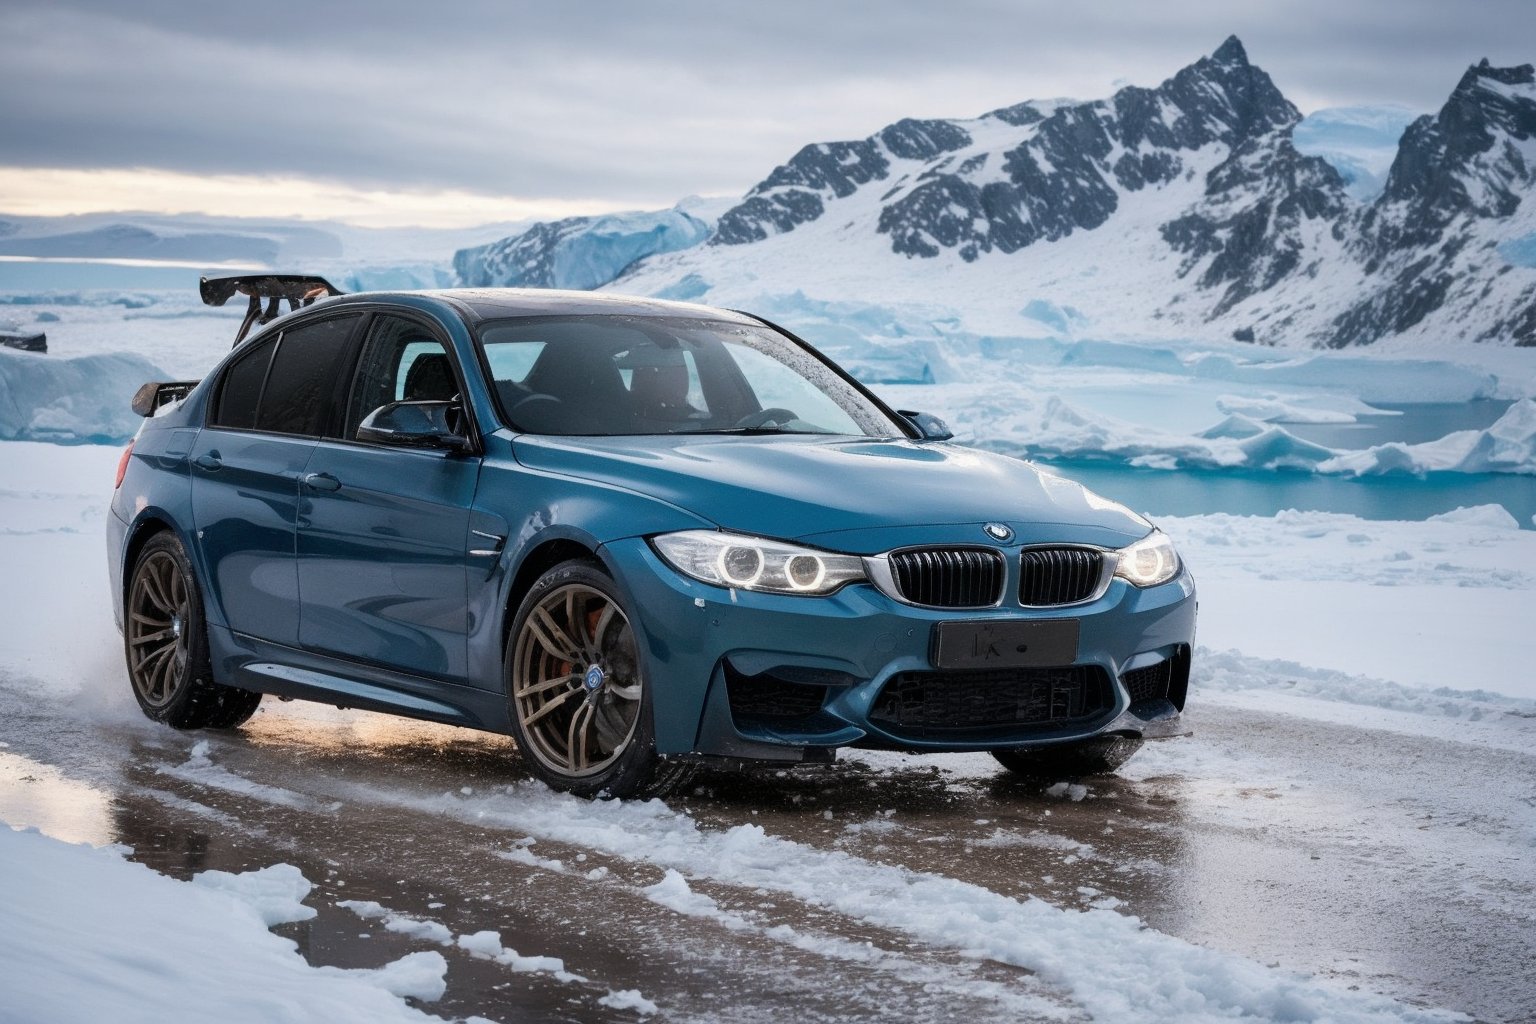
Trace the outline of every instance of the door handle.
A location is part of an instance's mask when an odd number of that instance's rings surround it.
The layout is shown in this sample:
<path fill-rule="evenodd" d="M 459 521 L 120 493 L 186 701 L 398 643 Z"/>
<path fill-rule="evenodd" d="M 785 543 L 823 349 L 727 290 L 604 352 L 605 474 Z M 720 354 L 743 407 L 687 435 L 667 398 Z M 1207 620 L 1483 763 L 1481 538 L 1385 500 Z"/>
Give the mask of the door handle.
<path fill-rule="evenodd" d="M 215 471 L 223 467 L 223 463 L 217 451 L 213 451 L 197 456 L 193 461 L 195 465 L 205 470 L 211 471 Z"/>
<path fill-rule="evenodd" d="M 340 489 L 341 483 L 337 478 L 327 473 L 308 473 L 301 478 L 304 485 L 315 491 L 336 491 Z"/>

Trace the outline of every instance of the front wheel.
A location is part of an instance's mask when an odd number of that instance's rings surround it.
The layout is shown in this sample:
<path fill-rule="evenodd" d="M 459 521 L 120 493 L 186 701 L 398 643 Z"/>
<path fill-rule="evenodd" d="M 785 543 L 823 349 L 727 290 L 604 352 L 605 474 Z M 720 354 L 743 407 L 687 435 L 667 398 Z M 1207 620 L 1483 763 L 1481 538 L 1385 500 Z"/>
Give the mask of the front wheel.
<path fill-rule="evenodd" d="M 1104 736 L 1073 743 L 1026 750 L 992 750 L 992 756 L 1012 773 L 1032 780 L 1048 781 L 1112 774 L 1141 748 L 1143 741 L 1138 738 L 1119 736 Z"/>
<path fill-rule="evenodd" d="M 532 772 L 551 787 L 585 797 L 604 796 L 619 798 L 661 796 L 682 784 L 692 772 L 691 764 L 664 760 L 655 753 L 652 697 L 627 604 L 611 577 L 595 561 L 572 560 L 553 567 L 532 586 L 514 618 L 504 666 L 514 736 Z"/>
<path fill-rule="evenodd" d="M 140 552 L 133 569 L 126 598 L 124 638 L 127 667 L 135 698 L 147 717 L 180 729 L 233 728 L 248 720 L 260 704 L 261 694 L 219 684 L 213 681 L 201 595 L 183 547 L 171 533 L 161 533 L 151 538 Z"/>

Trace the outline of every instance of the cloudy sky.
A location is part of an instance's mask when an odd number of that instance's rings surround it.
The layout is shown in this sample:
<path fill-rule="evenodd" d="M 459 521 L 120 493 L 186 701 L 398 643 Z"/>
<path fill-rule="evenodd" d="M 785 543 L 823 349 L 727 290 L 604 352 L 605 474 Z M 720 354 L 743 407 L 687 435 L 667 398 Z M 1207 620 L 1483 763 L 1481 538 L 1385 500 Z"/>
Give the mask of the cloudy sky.
<path fill-rule="evenodd" d="M 6 45 L 0 79 L 0 211 L 53 214 L 118 209 L 328 217 L 375 224 L 454 224 L 668 205 L 687 194 L 740 194 L 806 142 L 862 137 L 903 116 L 962 118 L 1033 97 L 1100 98 L 1123 84 L 1154 85 L 1235 34 L 1300 109 L 1388 102 L 1427 112 L 1439 107 L 1465 67 L 1486 55 L 1499 65 L 1536 61 L 1536 5 L 1529 0 L 1305 0 L 1287 4 L 1201 0 L 1029 4 L 1002 0 L 892 0 L 864 3 L 593 0 L 322 3 L 304 0 L 221 3 L 204 0 L 5 0 L 0 15 Z"/>

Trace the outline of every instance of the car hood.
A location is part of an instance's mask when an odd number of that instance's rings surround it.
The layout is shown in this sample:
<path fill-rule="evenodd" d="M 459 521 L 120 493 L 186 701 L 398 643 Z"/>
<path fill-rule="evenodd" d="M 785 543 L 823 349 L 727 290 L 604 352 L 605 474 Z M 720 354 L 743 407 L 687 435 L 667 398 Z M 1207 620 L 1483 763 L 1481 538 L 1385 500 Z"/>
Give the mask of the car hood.
<path fill-rule="evenodd" d="M 697 435 L 590 437 L 517 436 L 514 446 L 518 461 L 529 468 L 625 488 L 669 502 L 731 531 L 802 540 L 856 553 L 870 553 L 907 543 L 989 543 L 978 527 L 986 523 L 1008 524 L 1019 543 L 1072 542 L 1119 546 L 1144 536 L 1151 527 L 1145 519 L 1073 482 L 1014 458 L 953 445 L 904 440 L 793 435 L 741 436 Z"/>

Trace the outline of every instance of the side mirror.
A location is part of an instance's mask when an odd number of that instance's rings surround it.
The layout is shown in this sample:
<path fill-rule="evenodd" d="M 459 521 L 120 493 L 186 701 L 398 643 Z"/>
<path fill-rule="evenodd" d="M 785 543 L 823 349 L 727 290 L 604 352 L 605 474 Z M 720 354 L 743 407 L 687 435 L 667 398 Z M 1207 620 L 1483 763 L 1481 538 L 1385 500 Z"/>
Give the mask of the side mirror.
<path fill-rule="evenodd" d="M 898 414 L 907 419 L 919 432 L 921 439 L 931 441 L 942 441 L 952 439 L 954 435 L 945 422 L 935 415 L 911 410 L 897 410 Z"/>
<path fill-rule="evenodd" d="M 454 428 L 464 418 L 460 403 L 449 401 L 403 401 L 389 403 L 374 410 L 363 419 L 356 433 L 356 440 L 386 445 L 419 448 L 436 448 L 459 452 L 468 451 L 471 446 L 469 439 Z"/>

